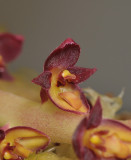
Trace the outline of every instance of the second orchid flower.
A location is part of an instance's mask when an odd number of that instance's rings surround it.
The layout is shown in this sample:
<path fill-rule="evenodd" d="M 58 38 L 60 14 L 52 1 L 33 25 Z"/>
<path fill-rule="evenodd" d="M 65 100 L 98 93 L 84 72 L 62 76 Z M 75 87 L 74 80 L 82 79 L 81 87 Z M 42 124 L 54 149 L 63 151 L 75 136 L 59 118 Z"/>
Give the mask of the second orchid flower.
<path fill-rule="evenodd" d="M 73 137 L 73 145 L 77 155 L 78 156 L 80 160 L 88 160 L 86 159 L 93 160 L 126 160 L 126 159 L 131 157 L 131 128 L 117 121 L 108 119 L 102 119 L 102 109 L 99 98 L 91 112 L 90 116 L 88 118 L 84 118 L 81 122 L 76 131 Z"/>

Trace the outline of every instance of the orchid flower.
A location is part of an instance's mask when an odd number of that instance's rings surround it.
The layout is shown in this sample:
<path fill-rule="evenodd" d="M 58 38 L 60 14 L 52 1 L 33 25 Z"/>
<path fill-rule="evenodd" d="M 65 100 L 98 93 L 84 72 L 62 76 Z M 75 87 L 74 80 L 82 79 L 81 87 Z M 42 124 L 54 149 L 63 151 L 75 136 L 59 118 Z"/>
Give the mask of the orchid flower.
<path fill-rule="evenodd" d="M 46 102 L 48 98 L 59 108 L 65 111 L 67 111 L 79 114 L 84 114 L 88 113 L 90 108 L 88 103 L 84 95 L 78 85 L 76 85 L 83 81 L 84 81 L 90 77 L 96 70 L 94 67 L 93 69 L 87 68 L 83 68 L 74 66 L 76 63 L 79 57 L 80 53 L 80 49 L 79 45 L 75 43 L 72 39 L 69 38 L 64 41 L 61 45 L 52 52 L 46 60 L 44 66 L 44 72 L 43 72 L 37 77 L 32 80 L 32 82 L 41 86 L 42 87 L 40 95 L 41 97 L 42 102 Z"/>
<path fill-rule="evenodd" d="M 7 70 L 6 65 L 17 57 L 20 53 L 22 47 L 23 41 L 23 37 L 19 35 L 15 35 L 8 33 L 1 33 L 0 36 L 0 79 L 8 80 L 8 81 L 13 79 L 11 75 L 9 74 Z"/>
<path fill-rule="evenodd" d="M 41 132 L 32 128 L 28 127 L 18 126 L 20 127 L 16 127 L 8 129 L 5 131 L 1 129 L 0 130 L 0 159 L 3 160 L 19 160 L 25 158 L 26 158 L 33 153 L 38 151 L 41 150 L 45 149 L 45 147 L 49 144 L 50 140 L 48 136 Z"/>
<path fill-rule="evenodd" d="M 102 119 L 102 110 L 101 106 L 99 98 L 91 112 L 90 116 L 88 118 L 84 118 L 81 122 L 76 131 L 73 137 L 73 145 L 77 155 L 78 156 L 80 160 L 88 160 L 86 159 L 93 160 L 126 160 L 126 159 L 131 157 L 131 128 L 123 124 L 118 121 L 107 119 Z"/>

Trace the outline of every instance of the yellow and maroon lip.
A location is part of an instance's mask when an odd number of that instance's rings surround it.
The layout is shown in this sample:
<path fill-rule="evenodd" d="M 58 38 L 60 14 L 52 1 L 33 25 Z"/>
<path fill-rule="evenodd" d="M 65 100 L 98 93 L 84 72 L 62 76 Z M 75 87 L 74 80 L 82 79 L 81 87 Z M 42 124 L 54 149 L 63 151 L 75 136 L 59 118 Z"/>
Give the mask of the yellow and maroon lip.
<path fill-rule="evenodd" d="M 31 154 L 40 150 L 44 150 L 47 145 L 49 144 L 50 140 L 50 139 L 48 136 L 41 132 L 35 129 L 29 127 L 19 126 L 20 127 L 16 127 L 5 130 L 7 131 L 1 130 L 0 131 L 0 156 L 1 160 L 6 159 L 10 159 L 15 160 L 17 159 L 26 158 Z"/>
<path fill-rule="evenodd" d="M 100 102 L 100 100 L 98 99 L 90 114 L 89 118 L 84 118 L 76 130 L 74 135 L 73 138 L 73 145 L 77 155 L 80 159 L 81 160 L 86 160 L 86 156 L 87 157 L 92 160 L 126 160 L 126 159 L 131 157 L 131 128 L 130 128 L 123 124 L 117 121 L 108 119 L 102 119 L 102 110 Z"/>
<path fill-rule="evenodd" d="M 16 35 L 8 33 L 1 33 L 0 36 L 0 79 L 6 80 L 10 80 L 9 81 L 13 79 L 11 75 L 8 72 L 6 66 L 6 64 L 12 61 L 18 57 L 20 53 L 22 48 L 23 40 L 24 40 L 22 36 L 18 35 Z"/>
<path fill-rule="evenodd" d="M 44 67 L 44 72 L 40 74 L 40 75 L 32 80 L 32 82 L 41 86 L 42 88 L 40 94 L 42 102 L 45 102 L 48 98 L 59 108 L 65 111 L 74 112 L 72 113 L 81 114 L 86 114 L 90 111 L 90 107 L 84 95 L 81 90 L 78 86 L 77 84 L 84 81 L 90 77 L 96 70 L 97 69 L 93 68 L 94 69 L 78 67 L 74 66 L 78 60 L 80 53 L 80 49 L 79 45 L 75 43 L 72 39 L 68 38 L 57 48 L 51 53 L 45 62 Z"/>

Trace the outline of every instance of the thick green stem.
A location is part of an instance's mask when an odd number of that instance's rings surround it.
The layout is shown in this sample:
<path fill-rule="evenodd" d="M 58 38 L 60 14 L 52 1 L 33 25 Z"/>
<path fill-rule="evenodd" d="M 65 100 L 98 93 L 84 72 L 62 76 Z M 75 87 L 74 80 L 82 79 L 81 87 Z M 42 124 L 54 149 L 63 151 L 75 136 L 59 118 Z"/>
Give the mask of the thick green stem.
<path fill-rule="evenodd" d="M 47 134 L 51 138 L 52 142 L 69 143 L 71 143 L 73 133 L 75 130 L 80 121 L 84 116 L 83 115 L 79 115 L 63 111 L 59 109 L 49 100 L 43 104 L 38 103 L 40 102 L 35 102 L 8 92 L 2 91 L 0 91 L 0 125 L 4 125 L 8 123 L 10 127 L 19 126 L 27 126 L 38 129 L 38 130 L 42 131 Z"/>

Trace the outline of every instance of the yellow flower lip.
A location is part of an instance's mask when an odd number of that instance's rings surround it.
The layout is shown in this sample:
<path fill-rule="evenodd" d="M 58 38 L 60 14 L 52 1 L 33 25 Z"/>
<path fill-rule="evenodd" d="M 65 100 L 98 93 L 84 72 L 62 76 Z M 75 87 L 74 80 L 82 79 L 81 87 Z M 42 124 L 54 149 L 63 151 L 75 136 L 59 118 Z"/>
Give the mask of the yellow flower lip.
<path fill-rule="evenodd" d="M 78 114 L 85 114 L 89 113 L 89 108 L 90 108 L 88 103 L 87 100 L 79 87 L 73 83 L 72 83 L 67 80 L 72 80 L 71 78 L 72 76 L 70 72 L 66 70 L 57 68 L 56 68 L 52 70 L 51 71 L 52 75 L 50 80 L 51 84 L 51 86 L 48 90 L 47 92 L 51 101 L 59 108 L 65 111 L 66 111 Z M 68 79 L 63 79 L 66 77 Z M 58 86 L 58 82 L 60 82 L 59 84 Z"/>
<path fill-rule="evenodd" d="M 72 92 L 74 91 L 70 92 L 65 92 L 59 93 L 60 97 L 64 100 L 72 107 L 77 110 L 81 107 L 83 106 L 81 105 L 83 105 L 81 100 L 80 99 L 78 94 L 76 93 L 78 92 Z"/>

